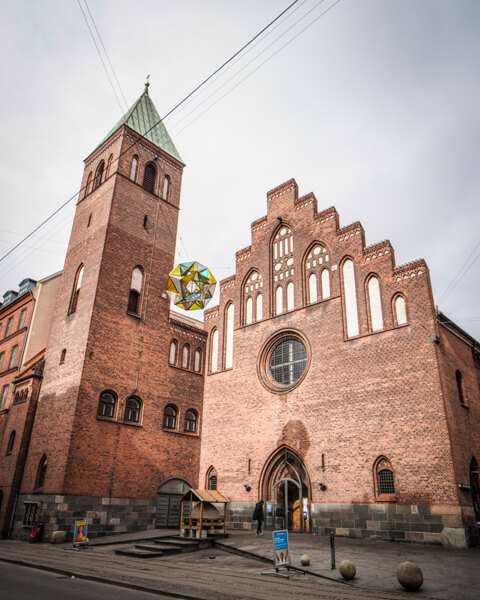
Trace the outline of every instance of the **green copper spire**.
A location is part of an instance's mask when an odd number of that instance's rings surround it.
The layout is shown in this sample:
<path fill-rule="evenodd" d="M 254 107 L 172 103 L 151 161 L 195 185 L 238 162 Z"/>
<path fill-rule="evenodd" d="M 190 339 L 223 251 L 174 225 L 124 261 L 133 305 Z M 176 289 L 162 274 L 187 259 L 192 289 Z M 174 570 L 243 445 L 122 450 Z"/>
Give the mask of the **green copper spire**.
<path fill-rule="evenodd" d="M 100 143 L 97 148 L 101 145 L 122 126 L 126 125 L 152 143 L 183 164 L 185 164 L 178 152 L 159 115 L 149 95 L 148 91 L 149 83 L 145 83 L 145 90 L 139 98 L 110 131 Z"/>

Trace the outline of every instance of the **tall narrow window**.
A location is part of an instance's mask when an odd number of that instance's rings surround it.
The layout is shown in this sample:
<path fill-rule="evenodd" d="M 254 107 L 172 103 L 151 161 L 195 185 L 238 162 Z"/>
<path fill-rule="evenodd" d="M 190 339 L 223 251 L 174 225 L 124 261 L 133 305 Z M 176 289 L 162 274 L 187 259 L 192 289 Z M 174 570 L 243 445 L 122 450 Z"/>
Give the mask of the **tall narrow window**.
<path fill-rule="evenodd" d="M 156 174 L 156 170 L 153 164 L 149 163 L 145 168 L 143 182 L 143 188 L 152 193 L 154 193 L 155 185 Z"/>
<path fill-rule="evenodd" d="M 170 178 L 167 174 L 164 179 L 163 185 L 163 189 L 162 196 L 164 200 L 167 200 L 169 195 L 170 187 Z"/>
<path fill-rule="evenodd" d="M 383 318 L 381 301 L 379 281 L 377 277 L 373 276 L 368 280 L 368 290 L 371 327 L 372 331 L 383 330 Z"/>
<path fill-rule="evenodd" d="M 0 354 L 0 371 L 1 373 L 3 361 L 4 359 L 4 354 L 6 353 L 2 352 Z"/>
<path fill-rule="evenodd" d="M 280 285 L 276 290 L 276 291 L 275 314 L 278 315 L 282 313 L 283 311 L 283 289 Z"/>
<path fill-rule="evenodd" d="M 18 349 L 18 345 L 15 345 L 12 349 L 9 363 L 8 368 L 9 369 L 13 368 L 14 367 Z"/>
<path fill-rule="evenodd" d="M 186 412 L 185 417 L 185 425 L 184 429 L 186 432 L 195 433 L 197 430 L 197 419 L 198 419 L 196 411 L 195 411 L 191 409 Z"/>
<path fill-rule="evenodd" d="M 246 303 L 246 323 L 247 325 L 252 323 L 253 319 L 253 301 L 251 297 L 248 297 Z"/>
<path fill-rule="evenodd" d="M 389 460 L 384 457 L 380 457 L 376 462 L 374 469 L 375 471 L 376 495 L 390 495 L 395 493 L 394 473 Z"/>
<path fill-rule="evenodd" d="M 77 307 L 83 277 L 84 267 L 82 264 L 77 270 L 77 272 L 74 281 L 69 307 L 68 314 L 71 314 L 75 312 Z"/>
<path fill-rule="evenodd" d="M 329 271 L 326 267 L 322 272 L 321 276 L 322 292 L 322 299 L 326 299 L 330 298 L 330 278 Z"/>
<path fill-rule="evenodd" d="M 105 179 L 106 179 L 109 177 L 111 169 L 113 158 L 113 154 L 110 154 L 110 155 L 107 162 L 106 172 Z"/>
<path fill-rule="evenodd" d="M 136 181 L 137 171 L 138 161 L 138 157 L 136 156 L 134 156 L 132 160 L 130 174 L 130 180 L 134 181 L 135 182 Z"/>
<path fill-rule="evenodd" d="M 214 466 L 210 467 L 207 473 L 207 488 L 210 490 L 216 490 L 217 488 L 217 473 L 214 467 L 212 467 Z"/>
<path fill-rule="evenodd" d="M 115 412 L 117 397 L 115 393 L 109 390 L 101 393 L 99 400 L 99 403 L 97 415 L 102 417 L 109 418 L 114 418 Z"/>
<path fill-rule="evenodd" d="M 36 480 L 35 485 L 35 491 L 42 491 L 45 481 L 47 466 L 47 457 L 48 456 L 44 455 L 41 460 L 38 467 Z"/>
<path fill-rule="evenodd" d="M 23 328 L 25 324 L 25 321 L 27 309 L 26 308 L 22 310 L 20 315 L 18 327 L 19 330 Z"/>
<path fill-rule="evenodd" d="M 194 371 L 196 372 L 200 372 L 201 368 L 201 350 L 197 348 L 195 352 L 194 359 Z"/>
<path fill-rule="evenodd" d="M 260 292 L 257 296 L 256 301 L 256 321 L 261 321 L 263 318 L 263 296 Z"/>
<path fill-rule="evenodd" d="M 10 436 L 7 447 L 6 454 L 11 454 L 13 449 L 15 440 L 15 436 L 16 434 L 14 430 L 13 430 L 10 435 Z"/>
<path fill-rule="evenodd" d="M 233 354 L 234 332 L 234 305 L 230 304 L 227 309 L 226 314 L 226 332 L 225 341 L 226 339 L 225 348 L 225 368 L 227 369 L 232 368 L 233 364 Z"/>
<path fill-rule="evenodd" d="M 125 410 L 124 421 L 126 422 L 139 423 L 140 416 L 141 402 L 139 398 L 135 397 L 131 397 L 126 400 L 125 406 Z"/>
<path fill-rule="evenodd" d="M 459 401 L 462 406 L 466 406 L 466 405 L 463 388 L 463 380 L 462 373 L 458 370 L 456 370 L 455 377 L 456 375 L 456 380 L 458 397 Z"/>
<path fill-rule="evenodd" d="M 164 416 L 163 427 L 167 429 L 176 429 L 177 411 L 176 407 L 172 405 L 167 405 L 164 410 Z"/>
<path fill-rule="evenodd" d="M 170 345 L 169 358 L 169 364 L 174 365 L 175 365 L 176 361 L 177 353 L 177 341 L 173 339 Z"/>
<path fill-rule="evenodd" d="M 9 336 L 10 335 L 13 323 L 13 317 L 10 317 L 7 322 L 7 324 L 5 332 L 5 338 Z"/>
<path fill-rule="evenodd" d="M 186 343 L 183 348 L 182 359 L 182 367 L 186 369 L 189 367 L 189 347 Z"/>
<path fill-rule="evenodd" d="M 217 372 L 218 368 L 218 351 L 219 333 L 217 329 L 215 329 L 212 334 L 211 339 L 211 372 L 213 373 Z"/>
<path fill-rule="evenodd" d="M 0 400 L 0 410 L 2 410 L 6 408 L 6 403 L 8 392 L 9 385 L 8 384 L 3 386 L 1 395 Z"/>
<path fill-rule="evenodd" d="M 139 315 L 140 311 L 140 301 L 142 289 L 143 281 L 143 270 L 139 267 L 135 267 L 132 272 L 131 284 L 130 288 L 128 306 L 127 311 L 132 314 Z"/>
<path fill-rule="evenodd" d="M 309 282 L 309 303 L 313 303 L 317 301 L 318 298 L 317 293 L 317 278 L 315 273 L 311 273 L 309 277 L 308 284 Z"/>
<path fill-rule="evenodd" d="M 92 172 L 90 172 L 87 178 L 87 181 L 85 187 L 84 197 L 85 197 L 90 193 L 91 189 L 93 176 Z"/>
<path fill-rule="evenodd" d="M 102 160 L 99 164 L 96 171 L 94 181 L 93 188 L 94 190 L 98 188 L 101 185 L 103 177 L 105 165 L 104 161 Z"/>
<path fill-rule="evenodd" d="M 287 286 L 287 310 L 289 311 L 294 309 L 294 286 L 293 282 L 289 282 Z"/>
<path fill-rule="evenodd" d="M 358 316 L 355 281 L 354 264 L 351 259 L 347 259 L 343 265 L 343 278 L 344 290 L 345 312 L 347 337 L 352 337 L 359 334 Z"/>
<path fill-rule="evenodd" d="M 64 364 L 66 356 L 66 348 L 62 349 L 60 357 L 59 364 Z"/>
<path fill-rule="evenodd" d="M 399 325 L 406 324 L 407 322 L 406 306 L 405 299 L 401 296 L 397 296 L 394 302 L 396 322 L 398 326 Z"/>

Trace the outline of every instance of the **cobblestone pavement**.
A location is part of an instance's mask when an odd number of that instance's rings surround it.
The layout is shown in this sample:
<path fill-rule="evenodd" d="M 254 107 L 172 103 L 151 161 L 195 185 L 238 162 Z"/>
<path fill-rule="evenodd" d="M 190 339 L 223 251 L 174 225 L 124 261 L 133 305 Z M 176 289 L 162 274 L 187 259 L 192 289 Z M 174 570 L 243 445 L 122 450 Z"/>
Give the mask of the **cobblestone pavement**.
<path fill-rule="evenodd" d="M 311 557 L 310 575 L 291 571 L 289 580 L 261 573 L 272 569 L 270 565 L 253 557 L 272 558 L 272 543 L 271 532 L 260 537 L 251 532 L 235 532 L 227 539 L 221 540 L 222 547 L 158 558 L 142 559 L 116 555 L 114 549 L 130 545 L 137 541 L 173 533 L 169 531 L 156 530 L 103 538 L 93 543 L 92 549 L 74 551 L 70 545 L 31 544 L 10 540 L 0 541 L 0 571 L 8 567 L 8 561 L 78 577 L 111 583 L 145 591 L 193 600 L 261 600 L 266 599 L 379 600 L 398 600 L 412 596 L 402 590 L 395 576 L 396 565 L 403 560 L 413 560 L 422 568 L 425 580 L 422 590 L 413 596 L 417 598 L 428 597 L 443 600 L 478 600 L 480 585 L 480 548 L 458 551 L 438 547 L 340 538 L 336 539 L 337 566 L 343 558 L 351 560 L 357 565 L 357 576 L 352 586 L 342 582 L 338 572 L 330 570 L 329 537 L 297 534 L 290 534 L 290 544 L 293 566 L 300 566 L 300 555 L 306 553 Z M 243 551 L 243 555 L 233 554 L 225 550 Z"/>

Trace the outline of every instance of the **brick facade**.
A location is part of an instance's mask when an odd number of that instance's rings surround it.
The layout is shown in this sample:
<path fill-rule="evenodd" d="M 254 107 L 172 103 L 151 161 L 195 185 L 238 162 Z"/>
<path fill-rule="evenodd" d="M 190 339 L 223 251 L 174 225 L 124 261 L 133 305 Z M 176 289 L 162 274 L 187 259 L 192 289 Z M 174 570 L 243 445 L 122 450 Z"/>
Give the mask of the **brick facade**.
<path fill-rule="evenodd" d="M 150 138 L 137 130 L 134 116 L 157 119 L 147 89 L 119 126 L 87 158 L 64 268 L 49 294 L 55 304 L 44 319 L 45 351 L 38 352 L 38 343 L 22 370 L 0 371 L 19 401 L 0 410 L 0 525 L 4 534 L 26 539 L 33 525 L 24 521 L 31 510 L 45 526 L 44 539 L 51 540 L 55 531 L 65 531 L 71 540 L 75 519 L 88 519 L 90 537 L 147 528 L 176 519 L 161 512 L 168 504 L 165 490 L 214 485 L 231 500 L 228 515 L 231 528 L 251 528 L 252 507 L 259 498 L 266 500 L 267 526 L 321 533 L 335 530 L 337 534 L 461 546 L 478 542 L 480 435 L 480 345 L 434 308 L 428 267 L 422 259 L 398 267 L 389 240 L 366 247 L 364 230 L 359 222 L 343 227 L 334 207 L 319 211 L 314 194 L 299 197 L 296 181 L 288 181 L 267 193 L 267 215 L 251 224 L 251 245 L 236 253 L 236 274 L 220 282 L 220 305 L 205 311 L 205 325 L 171 311 L 165 287 L 173 265 L 183 165 L 166 132 Z M 0 338 L 11 309 L 16 316 L 27 298 L 0 308 Z M 25 338 L 26 328 L 13 330 L 0 343 L 0 352 Z M 10 453 L 6 447 L 14 429 L 18 443 Z"/>
<path fill-rule="evenodd" d="M 292 514 L 298 509 L 299 491 L 289 482 L 291 498 L 298 506 L 289 506 L 290 527 L 322 532 L 333 529 L 344 535 L 375 536 L 413 541 L 444 542 L 450 528 L 460 531 L 460 544 L 474 543 L 477 538 L 471 492 L 458 490 L 459 480 L 468 482 L 471 459 L 480 454 L 479 423 L 479 371 L 474 366 L 471 349 L 437 323 L 427 266 L 422 259 L 397 268 L 389 241 L 367 247 L 360 222 L 341 228 L 335 208 L 318 212 L 314 194 L 298 198 L 297 182 L 292 180 L 267 193 L 267 216 L 252 223 L 252 245 L 237 253 L 236 274 L 220 283 L 220 305 L 206 311 L 204 324 L 209 334 L 210 369 L 206 379 L 200 480 L 205 481 L 208 469 L 215 467 L 219 489 L 235 503 L 240 520 L 231 512 L 232 524 L 251 527 L 240 508 L 261 498 L 275 504 L 274 479 L 265 480 L 276 452 L 287 448 L 299 462 L 296 468 L 285 467 L 288 477 L 295 479 L 294 470 L 304 469 L 300 476 L 308 521 Z M 306 370 L 295 386 L 284 386 L 272 381 L 268 362 L 275 345 L 285 338 L 299 339 L 306 348 Z M 353 260 L 358 331 L 349 334 L 345 262 Z M 383 457 L 394 477 L 394 494 L 379 493 L 376 466 Z M 226 311 L 234 304 L 233 364 L 226 369 Z M 461 365 L 469 409 L 459 406 L 455 388 L 455 362 Z M 318 286 L 323 268 L 329 270 L 330 292 L 325 298 L 310 288 L 310 274 L 315 273 Z M 263 294 L 263 318 L 253 318 L 246 305 L 250 296 L 256 306 L 258 293 Z M 211 373 L 213 332 L 218 336 L 218 372 Z M 399 295 L 406 301 L 406 323 L 398 322 L 396 304 Z M 373 275 L 377 279 L 380 297 L 369 294 L 369 280 Z M 277 315 L 278 286 L 283 287 L 283 310 Z M 287 286 L 293 284 L 294 293 L 288 306 Z M 381 327 L 377 322 L 381 304 Z"/>

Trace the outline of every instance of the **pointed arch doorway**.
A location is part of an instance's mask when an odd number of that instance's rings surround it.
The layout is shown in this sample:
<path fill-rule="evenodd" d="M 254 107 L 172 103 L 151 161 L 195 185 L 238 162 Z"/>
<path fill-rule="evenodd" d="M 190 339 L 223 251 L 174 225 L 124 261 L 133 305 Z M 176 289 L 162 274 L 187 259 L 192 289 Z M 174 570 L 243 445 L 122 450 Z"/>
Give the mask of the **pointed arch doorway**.
<path fill-rule="evenodd" d="M 265 502 L 265 528 L 269 530 L 280 529 L 287 529 L 291 531 L 310 532 L 311 482 L 306 468 L 300 457 L 291 448 L 283 447 L 274 453 L 266 463 L 263 471 L 262 486 L 262 497 Z"/>

